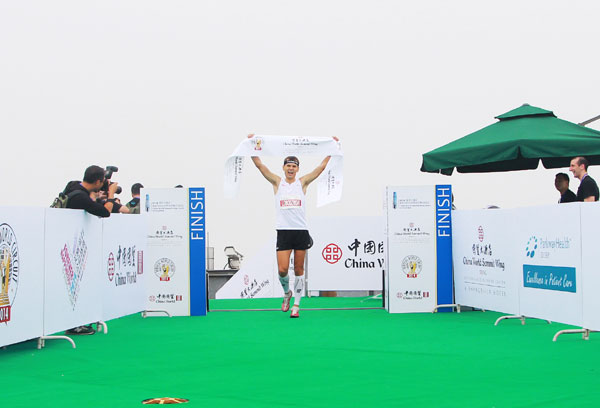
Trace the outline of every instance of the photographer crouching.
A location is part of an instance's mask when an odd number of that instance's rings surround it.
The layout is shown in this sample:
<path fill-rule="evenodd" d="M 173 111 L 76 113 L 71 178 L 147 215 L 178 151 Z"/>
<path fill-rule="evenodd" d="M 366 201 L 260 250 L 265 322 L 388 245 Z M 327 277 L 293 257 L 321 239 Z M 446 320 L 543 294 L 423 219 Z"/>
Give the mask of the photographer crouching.
<path fill-rule="evenodd" d="M 83 181 L 72 181 L 68 183 L 63 193 L 68 197 L 66 208 L 77 209 L 82 209 L 91 214 L 101 217 L 109 217 L 114 208 L 120 205 L 115 202 L 115 194 L 119 193 L 121 189 L 116 182 L 109 182 L 115 168 L 112 166 L 108 166 L 106 171 L 102 168 L 93 164 L 85 170 Z M 106 193 L 105 201 L 98 202 L 96 199 L 102 190 Z"/>

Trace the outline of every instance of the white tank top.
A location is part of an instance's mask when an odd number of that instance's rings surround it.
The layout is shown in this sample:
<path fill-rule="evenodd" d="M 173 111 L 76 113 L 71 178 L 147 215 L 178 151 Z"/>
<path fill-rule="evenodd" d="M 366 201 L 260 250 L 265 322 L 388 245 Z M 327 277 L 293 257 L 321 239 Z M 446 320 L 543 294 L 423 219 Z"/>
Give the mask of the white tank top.
<path fill-rule="evenodd" d="M 283 179 L 281 179 L 275 198 L 276 216 L 276 229 L 281 230 L 308 230 L 307 225 L 305 211 L 305 195 L 302 189 L 302 185 L 299 179 L 290 184 Z"/>

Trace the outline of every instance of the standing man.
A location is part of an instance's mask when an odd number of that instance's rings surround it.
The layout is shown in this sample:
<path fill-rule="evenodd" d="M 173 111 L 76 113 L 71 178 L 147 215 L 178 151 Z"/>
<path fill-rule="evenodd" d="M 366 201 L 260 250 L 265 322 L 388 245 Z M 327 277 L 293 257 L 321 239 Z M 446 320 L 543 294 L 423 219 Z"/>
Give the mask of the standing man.
<path fill-rule="evenodd" d="M 555 188 L 560 192 L 561 196 L 558 203 L 565 203 L 574 202 L 578 201 L 576 195 L 569 188 L 569 176 L 565 173 L 557 173 L 555 177 Z"/>
<path fill-rule="evenodd" d="M 133 198 L 126 204 L 126 206 L 131 214 L 140 214 L 140 191 L 144 186 L 140 183 L 136 183 L 132 185 L 131 189 L 131 193 Z"/>
<path fill-rule="evenodd" d="M 577 201 L 583 201 L 587 202 L 592 201 L 598 201 L 600 193 L 596 182 L 588 175 L 587 171 L 589 163 L 585 157 L 578 156 L 571 160 L 569 170 L 573 173 L 574 177 L 580 179 L 580 184 L 577 193 Z"/>
<path fill-rule="evenodd" d="M 299 169 L 299 160 L 294 156 L 289 156 L 284 159 L 283 165 L 284 179 L 270 171 L 257 156 L 252 156 L 253 162 L 264 177 L 272 184 L 275 196 L 277 240 L 276 248 L 279 279 L 285 293 L 282 305 L 282 311 L 287 312 L 290 307 L 292 292 L 289 288 L 289 279 L 288 272 L 291 254 L 294 250 L 294 269 L 295 275 L 294 294 L 294 303 L 290 316 L 290 318 L 299 318 L 299 306 L 304 288 L 304 264 L 306 253 L 313 243 L 308 231 L 306 219 L 306 207 L 305 196 L 308 185 L 318 178 L 325 169 L 331 157 L 327 156 L 313 171 L 297 179 L 296 177 Z M 250 134 L 247 138 L 252 138 L 255 134 Z"/>

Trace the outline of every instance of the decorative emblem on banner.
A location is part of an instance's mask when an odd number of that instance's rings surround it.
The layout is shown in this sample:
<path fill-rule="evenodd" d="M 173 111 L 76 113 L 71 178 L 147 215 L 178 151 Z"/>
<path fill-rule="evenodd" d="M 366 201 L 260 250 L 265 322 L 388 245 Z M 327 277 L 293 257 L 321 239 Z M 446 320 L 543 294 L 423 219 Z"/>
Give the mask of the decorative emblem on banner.
<path fill-rule="evenodd" d="M 329 243 L 323 250 L 322 253 L 324 260 L 330 264 L 334 264 L 338 262 L 342 257 L 342 249 L 337 245 L 333 243 Z"/>
<path fill-rule="evenodd" d="M 85 239 L 84 231 L 82 229 L 81 232 L 75 236 L 73 245 L 71 249 L 69 249 L 66 243 L 61 251 L 61 257 L 63 264 L 63 270 L 66 287 L 73 310 L 75 309 L 76 304 L 80 287 L 80 283 L 84 275 L 87 259 L 87 245 Z"/>
<path fill-rule="evenodd" d="M 478 238 L 480 242 L 483 242 L 484 238 L 484 231 L 482 226 L 479 226 L 478 229 Z"/>
<path fill-rule="evenodd" d="M 11 308 L 15 298 L 18 286 L 19 274 L 19 252 L 15 234 L 10 225 L 4 223 L 0 225 L 0 315 L 0 323 L 5 323 L 11 320 Z"/>
<path fill-rule="evenodd" d="M 250 140 L 253 145 L 254 150 L 258 151 L 262 150 L 262 145 L 264 142 L 264 140 L 260 137 L 254 137 Z"/>
<path fill-rule="evenodd" d="M 115 263 L 114 256 L 112 252 L 110 252 L 108 258 L 107 266 L 107 270 L 109 281 L 113 282 L 112 281 L 114 277 L 115 271 Z"/>
<path fill-rule="evenodd" d="M 174 262 L 168 258 L 161 258 L 155 262 L 154 267 L 154 272 L 156 276 L 160 278 L 160 281 L 169 281 L 174 274 L 176 270 Z"/>
<path fill-rule="evenodd" d="M 403 259 L 401 264 L 402 270 L 408 278 L 416 278 L 422 269 L 422 260 L 417 256 L 413 255 L 409 255 Z"/>
<path fill-rule="evenodd" d="M 538 247 L 538 241 L 537 237 L 533 236 L 531 237 L 530 237 L 527 243 L 526 250 L 526 256 L 532 258 L 535 256 L 535 252 Z"/>

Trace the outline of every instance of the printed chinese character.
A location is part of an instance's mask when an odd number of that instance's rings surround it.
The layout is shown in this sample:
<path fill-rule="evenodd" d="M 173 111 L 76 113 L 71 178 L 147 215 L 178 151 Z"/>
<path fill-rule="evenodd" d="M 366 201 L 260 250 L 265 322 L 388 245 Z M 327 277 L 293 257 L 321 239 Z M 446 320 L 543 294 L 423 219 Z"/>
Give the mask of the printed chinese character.
<path fill-rule="evenodd" d="M 357 256 L 357 252 L 359 247 L 361 243 L 358 239 L 355 238 L 354 242 L 350 245 L 348 247 L 349 250 L 354 251 L 355 255 L 356 256 Z"/>

